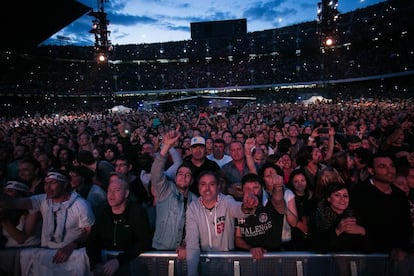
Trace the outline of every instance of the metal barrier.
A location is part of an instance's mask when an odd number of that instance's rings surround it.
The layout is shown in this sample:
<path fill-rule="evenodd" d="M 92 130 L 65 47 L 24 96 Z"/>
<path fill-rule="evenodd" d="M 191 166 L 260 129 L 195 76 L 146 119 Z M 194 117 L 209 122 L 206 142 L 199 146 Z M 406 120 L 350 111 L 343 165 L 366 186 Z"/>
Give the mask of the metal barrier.
<path fill-rule="evenodd" d="M 200 259 L 200 275 L 204 276 L 259 276 L 266 275 L 301 276 L 387 276 L 393 275 L 393 266 L 387 254 L 318 254 L 307 252 L 278 252 L 266 253 L 264 258 L 260 260 L 254 260 L 248 252 L 231 251 L 233 252 L 216 252 L 202 253 Z M 152 251 L 141 254 L 131 265 L 131 275 L 166 276 L 183 276 L 187 275 L 186 261 L 177 260 L 177 253 L 170 251 Z"/>

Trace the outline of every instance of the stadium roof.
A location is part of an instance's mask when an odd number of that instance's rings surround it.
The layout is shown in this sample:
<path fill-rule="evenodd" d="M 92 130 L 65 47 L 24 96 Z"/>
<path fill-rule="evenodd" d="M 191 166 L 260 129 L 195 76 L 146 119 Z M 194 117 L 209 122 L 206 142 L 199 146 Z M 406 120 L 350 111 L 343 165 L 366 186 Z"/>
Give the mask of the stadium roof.
<path fill-rule="evenodd" d="M 8 50 L 29 51 L 34 48 L 60 30 L 83 15 L 93 9 L 74 0 L 42 0 L 38 1 L 12 0 L 5 0 L 2 4 L 0 20 L 0 24 L 3 28 L 2 35 L 2 43 L 0 43 L 0 50 Z"/>

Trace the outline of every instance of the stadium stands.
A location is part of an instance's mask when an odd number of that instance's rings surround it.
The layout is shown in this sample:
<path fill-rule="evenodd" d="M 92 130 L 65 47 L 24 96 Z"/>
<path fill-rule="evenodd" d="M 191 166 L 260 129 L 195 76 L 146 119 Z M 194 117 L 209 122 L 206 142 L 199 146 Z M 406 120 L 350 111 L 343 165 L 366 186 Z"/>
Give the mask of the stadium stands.
<path fill-rule="evenodd" d="M 326 86 L 345 95 L 351 87 L 363 87 L 366 91 L 378 93 L 377 88 L 392 87 L 386 92 L 397 93 L 401 96 L 410 95 L 412 87 L 411 77 L 414 72 L 414 31 L 410 19 L 414 9 L 414 3 L 410 1 L 386 1 L 341 15 L 339 22 L 339 34 L 337 43 L 322 53 L 316 32 L 317 22 L 313 21 L 281 28 L 248 33 L 245 38 L 230 38 L 204 39 L 148 44 L 126 45 L 115 45 L 109 64 L 96 64 L 93 53 L 93 47 L 61 46 L 41 46 L 28 55 L 17 51 L 0 51 L 0 96 L 5 97 L 23 96 L 43 99 L 52 97 L 113 97 L 115 92 L 135 95 L 133 103 L 156 93 L 157 97 L 172 98 L 182 96 L 182 93 L 174 93 L 177 89 L 193 95 L 204 89 L 216 89 L 222 93 L 241 90 L 250 95 L 263 91 L 272 93 L 279 90 L 270 88 L 286 84 L 316 84 L 318 91 L 327 91 Z M 2 102 L 12 101 L 7 99 Z"/>

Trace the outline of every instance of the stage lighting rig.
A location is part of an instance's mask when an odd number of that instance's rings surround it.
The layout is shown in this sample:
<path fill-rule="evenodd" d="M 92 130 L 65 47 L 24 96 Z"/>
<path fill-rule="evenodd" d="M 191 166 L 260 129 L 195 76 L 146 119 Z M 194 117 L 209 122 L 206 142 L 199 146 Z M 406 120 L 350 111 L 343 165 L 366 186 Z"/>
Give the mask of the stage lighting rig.
<path fill-rule="evenodd" d="M 89 32 L 94 34 L 95 38 L 95 46 L 94 44 L 95 52 L 95 57 L 98 63 L 107 63 L 113 49 L 110 39 L 109 41 L 110 32 L 108 29 L 109 23 L 106 12 L 104 10 L 104 2 L 107 2 L 109 0 L 98 0 L 98 11 L 92 11 L 87 14 L 96 18 L 91 22 L 93 23 L 92 28 Z"/>
<path fill-rule="evenodd" d="M 337 22 L 339 17 L 339 13 L 337 9 L 338 5 L 338 0 L 323 0 L 317 4 L 317 34 L 319 39 L 320 55 L 321 61 L 320 65 L 321 73 L 321 78 L 323 87 L 326 87 L 327 74 L 329 70 L 330 57 L 330 53 L 329 49 L 334 49 L 337 42 L 338 26 Z"/>
<path fill-rule="evenodd" d="M 317 17 L 317 33 L 319 37 L 320 41 L 320 46 L 323 47 L 330 46 L 334 46 L 336 41 L 337 29 L 338 28 L 337 23 L 339 17 L 339 13 L 337 9 L 338 5 L 338 0 L 323 0 L 320 2 L 318 2 Z"/>

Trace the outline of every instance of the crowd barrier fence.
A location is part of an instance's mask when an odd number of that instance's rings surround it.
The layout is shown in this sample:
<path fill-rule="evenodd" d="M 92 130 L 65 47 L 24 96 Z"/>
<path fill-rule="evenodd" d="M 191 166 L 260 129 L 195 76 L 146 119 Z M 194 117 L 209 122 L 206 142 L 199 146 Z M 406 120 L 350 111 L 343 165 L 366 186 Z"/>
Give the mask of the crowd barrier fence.
<path fill-rule="evenodd" d="M 257 276 L 272 275 L 295 276 L 393 276 L 393 264 L 388 255 L 379 253 L 371 254 L 317 254 L 309 252 L 279 252 L 265 253 L 264 259 L 254 260 L 249 252 L 231 251 L 233 252 L 214 252 L 202 253 L 200 257 L 200 276 Z M 170 251 L 151 251 L 142 254 L 132 262 L 130 267 L 132 275 L 165 276 L 182 276 L 187 275 L 187 269 L 185 261 L 177 259 L 177 253 Z"/>

